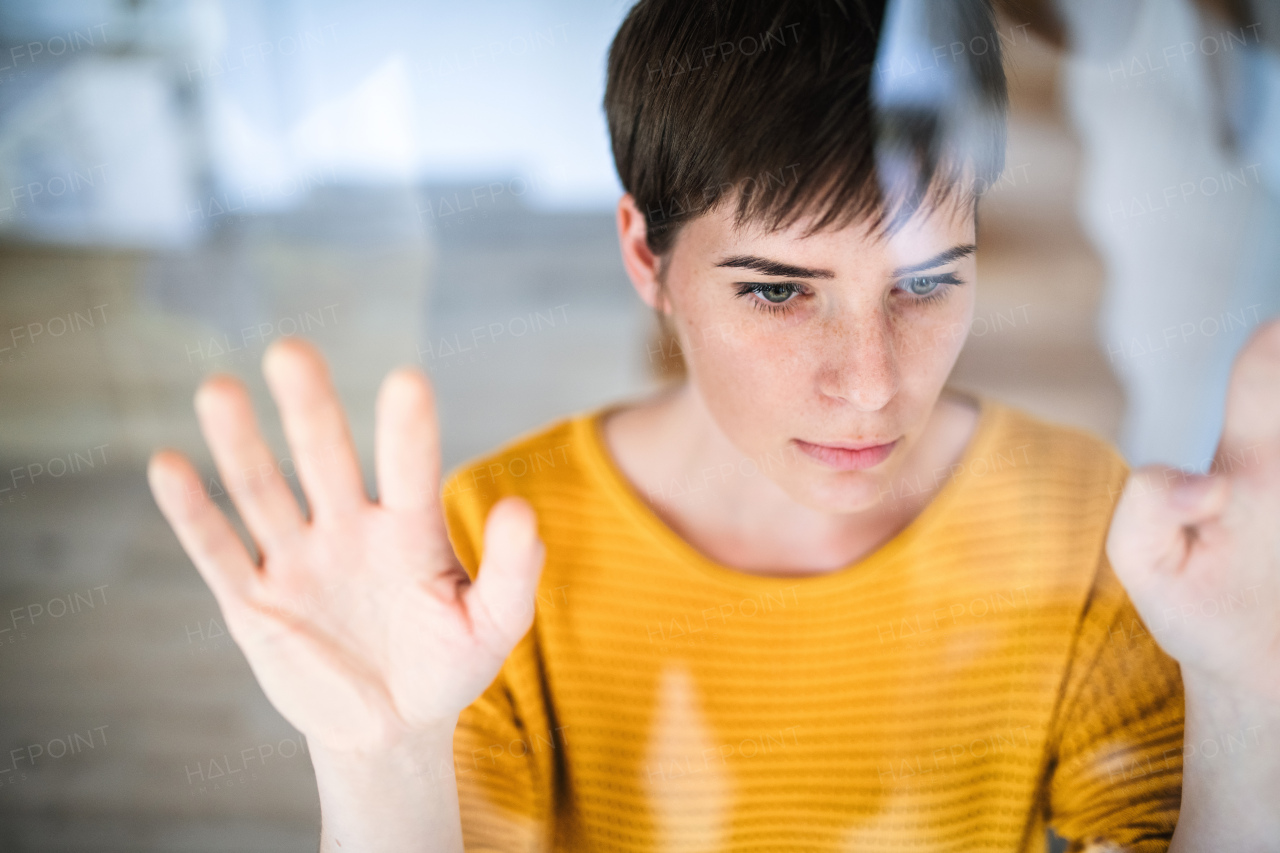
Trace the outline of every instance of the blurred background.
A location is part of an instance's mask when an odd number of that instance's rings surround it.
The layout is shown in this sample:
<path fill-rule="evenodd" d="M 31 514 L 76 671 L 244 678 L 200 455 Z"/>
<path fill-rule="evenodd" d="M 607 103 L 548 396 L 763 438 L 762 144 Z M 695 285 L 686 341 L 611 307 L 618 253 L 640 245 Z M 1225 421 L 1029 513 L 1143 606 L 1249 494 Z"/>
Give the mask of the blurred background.
<path fill-rule="evenodd" d="M 226 506 L 190 407 L 196 383 L 211 370 L 232 371 L 249 382 L 280 458 L 286 454 L 257 366 L 267 342 L 303 333 L 326 351 L 367 463 L 376 385 L 392 365 L 415 362 L 431 373 L 440 397 L 445 463 L 449 467 L 551 419 L 651 389 L 670 371 L 652 319 L 631 291 L 619 259 L 611 209 L 619 194 L 601 108 L 605 50 L 629 3 L 610 0 L 337 3 L 327 0 L 0 0 L 0 851 L 314 851 L 320 815 L 304 742 L 266 702 L 221 622 L 215 603 L 152 504 L 142 471 L 149 451 L 168 444 L 193 456 Z M 953 383 L 1113 439 L 1137 463 L 1160 459 L 1202 471 L 1214 449 L 1229 361 L 1251 329 L 1280 310 L 1280 78 L 1275 5 L 1127 0 L 1054 8 L 1009 1 L 998 27 L 1013 95 L 1007 168 L 981 204 L 978 307 Z M 918 74 L 910 57 L 897 57 L 881 73 Z"/>

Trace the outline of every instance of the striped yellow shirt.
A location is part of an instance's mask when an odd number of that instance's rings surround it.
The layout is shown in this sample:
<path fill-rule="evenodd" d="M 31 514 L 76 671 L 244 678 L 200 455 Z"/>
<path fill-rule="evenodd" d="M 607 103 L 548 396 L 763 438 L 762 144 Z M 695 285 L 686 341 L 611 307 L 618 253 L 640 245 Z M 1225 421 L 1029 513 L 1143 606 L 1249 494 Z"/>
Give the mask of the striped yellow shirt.
<path fill-rule="evenodd" d="M 790 578 L 746 574 L 709 560 L 665 525 L 612 462 L 599 428 L 603 410 L 566 419 L 453 472 L 443 488 L 450 537 L 468 573 L 476 574 L 485 513 L 501 497 L 517 493 L 534 505 L 547 554 L 533 625 L 486 693 L 461 715 L 455 741 L 455 764 L 467 850 L 702 851 L 1042 851 L 1048 825 L 1079 849 L 1092 845 L 1163 852 L 1174 829 L 1180 798 L 1183 703 L 1178 665 L 1160 651 L 1115 578 L 1103 553 L 1107 527 L 1128 468 L 1105 441 L 982 397 L 978 427 L 966 451 L 924 510 L 901 532 L 857 563 L 824 575 Z M 934 485 L 902 481 L 886 486 L 888 496 Z"/>

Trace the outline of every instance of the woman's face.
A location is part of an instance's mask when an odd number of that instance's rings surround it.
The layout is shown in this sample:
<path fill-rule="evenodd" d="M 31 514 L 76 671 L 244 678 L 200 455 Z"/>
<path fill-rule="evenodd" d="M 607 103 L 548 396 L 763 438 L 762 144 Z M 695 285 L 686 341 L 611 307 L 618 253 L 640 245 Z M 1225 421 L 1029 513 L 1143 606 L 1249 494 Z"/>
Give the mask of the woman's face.
<path fill-rule="evenodd" d="M 803 236 L 806 221 L 781 231 L 735 227 L 730 210 L 716 209 L 684 225 L 672 246 L 656 301 L 674 327 L 693 386 L 722 432 L 798 503 L 827 512 L 855 512 L 873 506 L 916 446 L 964 341 L 975 302 L 975 227 L 972 206 L 958 204 L 924 210 L 887 238 L 876 238 L 865 224 Z M 777 458 L 784 464 L 762 464 Z"/>

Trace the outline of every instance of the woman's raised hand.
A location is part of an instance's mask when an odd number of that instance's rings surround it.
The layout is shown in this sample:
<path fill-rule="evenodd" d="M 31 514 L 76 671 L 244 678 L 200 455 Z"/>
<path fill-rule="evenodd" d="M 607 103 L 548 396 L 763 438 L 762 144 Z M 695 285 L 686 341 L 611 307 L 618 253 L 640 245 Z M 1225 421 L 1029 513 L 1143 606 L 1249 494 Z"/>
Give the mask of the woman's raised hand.
<path fill-rule="evenodd" d="M 1210 475 L 1191 475 L 1170 466 L 1153 465 L 1134 470 L 1116 508 L 1106 546 L 1112 564 L 1156 641 L 1179 662 L 1187 690 L 1204 685 L 1233 699 L 1256 698 L 1271 705 L 1280 720 L 1280 510 L 1280 320 L 1271 320 L 1255 331 L 1235 359 L 1229 386 L 1222 434 Z"/>
<path fill-rule="evenodd" d="M 495 504 L 485 526 L 483 564 L 473 585 L 452 552 L 438 498 L 440 472 L 438 430 L 431 386 L 419 371 L 403 368 L 388 375 L 381 388 L 376 410 L 376 467 L 379 501 L 368 500 L 348 427 L 321 355 L 305 341 L 292 337 L 271 344 L 262 365 L 281 416 L 296 471 L 310 507 L 310 520 L 303 515 L 258 429 L 246 389 L 236 379 L 218 375 L 205 381 L 195 397 L 198 419 L 222 479 L 262 556 L 256 563 L 230 524 L 205 494 L 193 465 L 176 451 L 155 453 L 147 472 L 157 504 L 218 601 L 230 634 L 242 649 L 269 700 L 300 732 L 332 752 L 374 752 L 389 749 L 425 730 L 451 730 L 459 713 L 489 686 L 507 655 L 529 628 L 544 552 L 530 505 L 516 497 Z"/>

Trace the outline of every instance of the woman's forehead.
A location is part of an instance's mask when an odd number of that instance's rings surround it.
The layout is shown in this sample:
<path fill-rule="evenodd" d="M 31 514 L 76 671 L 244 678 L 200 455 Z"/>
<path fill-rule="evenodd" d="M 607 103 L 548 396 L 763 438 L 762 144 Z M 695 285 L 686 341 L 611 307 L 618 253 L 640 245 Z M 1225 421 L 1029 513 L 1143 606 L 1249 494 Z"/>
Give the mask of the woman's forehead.
<path fill-rule="evenodd" d="M 851 251 L 861 255 L 910 256 L 930 254 L 956 244 L 973 242 L 976 228 L 974 207 L 952 196 L 936 204 L 923 204 L 891 228 L 866 218 L 839 225 L 816 227 L 820 214 L 807 214 L 779 228 L 755 218 L 739 222 L 731 209 L 720 208 L 703 215 L 686 226 L 688 241 L 677 239 L 676 246 L 684 243 L 699 254 L 741 253 L 750 248 L 756 253 L 769 252 L 814 256 L 825 255 L 847 256 Z"/>

